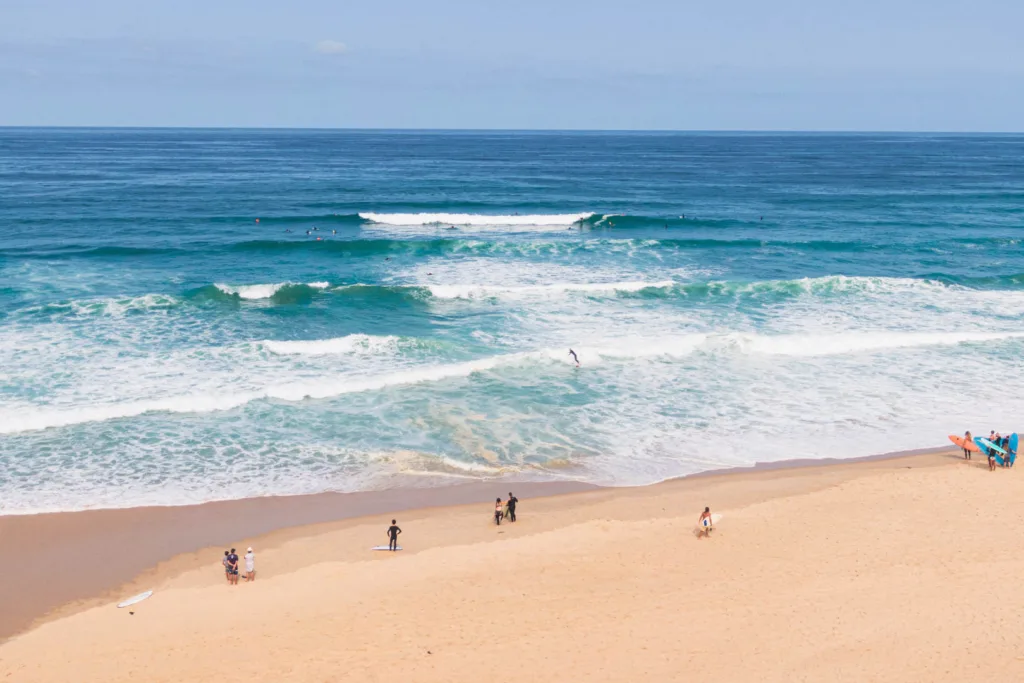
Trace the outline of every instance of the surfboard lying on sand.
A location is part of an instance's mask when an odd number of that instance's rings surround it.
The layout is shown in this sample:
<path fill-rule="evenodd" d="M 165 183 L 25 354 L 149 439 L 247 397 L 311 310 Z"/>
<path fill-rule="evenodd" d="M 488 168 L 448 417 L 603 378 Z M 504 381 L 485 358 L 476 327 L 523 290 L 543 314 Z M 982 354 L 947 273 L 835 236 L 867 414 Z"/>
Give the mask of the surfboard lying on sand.
<path fill-rule="evenodd" d="M 376 551 L 388 551 L 390 550 L 389 546 L 376 546 L 372 548 L 371 549 L 371 550 Z M 400 551 L 403 547 L 397 545 L 396 550 Z"/>
<path fill-rule="evenodd" d="M 956 435 L 949 435 L 948 438 L 959 447 L 970 452 L 979 452 L 979 447 L 975 443 L 966 441 L 964 438 Z"/>
<path fill-rule="evenodd" d="M 117 605 L 118 608 L 125 608 L 138 603 L 146 599 L 152 595 L 154 591 L 150 590 L 128 598 Z"/>

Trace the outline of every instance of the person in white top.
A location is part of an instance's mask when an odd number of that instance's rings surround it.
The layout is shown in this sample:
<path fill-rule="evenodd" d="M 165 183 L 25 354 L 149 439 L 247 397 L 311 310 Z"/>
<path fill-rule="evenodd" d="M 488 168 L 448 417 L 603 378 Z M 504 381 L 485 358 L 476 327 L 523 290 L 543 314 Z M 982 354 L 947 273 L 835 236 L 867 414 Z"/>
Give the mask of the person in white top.
<path fill-rule="evenodd" d="M 244 559 L 246 571 L 246 582 L 254 581 L 256 576 L 255 569 L 255 556 L 252 547 L 248 547 Z"/>

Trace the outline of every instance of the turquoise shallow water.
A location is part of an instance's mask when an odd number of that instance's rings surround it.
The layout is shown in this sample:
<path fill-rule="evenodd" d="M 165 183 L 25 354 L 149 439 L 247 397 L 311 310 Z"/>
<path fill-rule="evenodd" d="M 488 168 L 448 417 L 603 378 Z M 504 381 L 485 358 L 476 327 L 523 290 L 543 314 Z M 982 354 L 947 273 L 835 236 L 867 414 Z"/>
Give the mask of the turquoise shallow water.
<path fill-rule="evenodd" d="M 437 484 L 466 477 L 572 478 L 607 484 L 639 484 L 711 468 L 796 457 L 850 456 L 940 444 L 949 432 L 1013 428 L 1022 408 L 1024 328 L 1024 136 L 665 134 L 0 129 L 0 510 L 5 513 L 190 502 L 255 495 Z M 570 363 L 568 348 L 576 349 L 583 367 Z"/>

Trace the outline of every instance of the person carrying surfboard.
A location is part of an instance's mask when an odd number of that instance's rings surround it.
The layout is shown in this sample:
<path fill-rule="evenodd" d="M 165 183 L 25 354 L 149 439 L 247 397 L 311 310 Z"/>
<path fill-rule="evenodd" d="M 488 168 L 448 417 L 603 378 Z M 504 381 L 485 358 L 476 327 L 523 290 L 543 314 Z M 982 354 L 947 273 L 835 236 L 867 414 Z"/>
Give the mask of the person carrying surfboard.
<path fill-rule="evenodd" d="M 974 442 L 970 431 L 969 430 L 965 432 L 964 439 L 964 448 L 963 448 L 965 459 L 971 460 L 971 453 L 966 446 Z"/>
<path fill-rule="evenodd" d="M 704 537 L 708 537 L 713 527 L 713 521 L 709 506 L 705 508 L 704 512 L 700 516 L 698 520 L 698 538 Z"/>

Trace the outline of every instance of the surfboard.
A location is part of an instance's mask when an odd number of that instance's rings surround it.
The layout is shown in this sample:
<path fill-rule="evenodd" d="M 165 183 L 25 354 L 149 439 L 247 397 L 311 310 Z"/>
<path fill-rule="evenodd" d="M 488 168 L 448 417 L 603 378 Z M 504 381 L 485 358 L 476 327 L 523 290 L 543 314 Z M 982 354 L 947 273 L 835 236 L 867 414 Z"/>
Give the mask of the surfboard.
<path fill-rule="evenodd" d="M 1018 433 L 1012 433 L 1009 439 L 1009 452 L 1010 450 L 1009 459 L 1010 465 L 1013 466 L 1015 462 L 1017 456 L 1018 446 Z"/>
<path fill-rule="evenodd" d="M 390 550 L 389 546 L 376 546 L 372 548 L 371 549 L 371 550 L 376 551 L 388 551 Z M 400 551 L 403 547 L 397 545 L 396 550 Z"/>
<path fill-rule="evenodd" d="M 716 524 L 722 519 L 723 515 L 719 513 L 713 513 L 710 519 L 711 525 Z M 709 526 L 709 525 L 706 519 L 699 524 L 700 528 L 705 528 Z"/>
<path fill-rule="evenodd" d="M 966 442 L 964 438 L 956 435 L 949 435 L 948 438 L 959 447 L 970 452 L 978 452 L 980 450 L 976 444 L 972 442 Z"/>
<path fill-rule="evenodd" d="M 149 590 L 129 598 L 117 604 L 117 608 L 125 608 L 138 603 L 148 598 L 153 594 L 153 590 Z"/>
<path fill-rule="evenodd" d="M 1002 456 L 1006 456 L 1006 451 L 989 440 L 982 437 L 975 437 L 975 442 L 986 452 L 991 452 L 1000 465 L 1004 462 Z"/>

